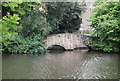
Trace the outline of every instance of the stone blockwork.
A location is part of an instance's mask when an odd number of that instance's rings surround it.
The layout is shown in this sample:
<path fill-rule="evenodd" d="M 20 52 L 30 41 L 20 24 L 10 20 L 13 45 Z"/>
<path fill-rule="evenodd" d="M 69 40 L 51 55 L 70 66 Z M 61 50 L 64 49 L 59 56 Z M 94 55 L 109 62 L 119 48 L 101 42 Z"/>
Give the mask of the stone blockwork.
<path fill-rule="evenodd" d="M 73 50 L 75 48 L 84 47 L 82 48 L 87 47 L 85 44 L 84 40 L 87 41 L 89 41 L 89 39 L 85 37 L 84 37 L 81 35 L 76 34 L 72 33 L 63 33 L 61 34 L 57 34 L 48 36 L 47 39 L 45 43 L 47 47 L 47 48 L 53 46 L 54 45 L 58 45 L 63 47 L 67 50 Z"/>

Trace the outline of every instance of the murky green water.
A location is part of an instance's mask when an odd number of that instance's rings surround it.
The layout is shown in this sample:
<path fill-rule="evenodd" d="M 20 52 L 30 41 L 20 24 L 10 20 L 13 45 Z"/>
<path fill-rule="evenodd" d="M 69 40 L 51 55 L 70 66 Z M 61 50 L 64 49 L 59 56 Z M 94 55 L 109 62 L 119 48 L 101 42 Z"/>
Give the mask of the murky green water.
<path fill-rule="evenodd" d="M 65 51 L 67 52 L 57 53 L 59 52 L 54 53 L 50 53 L 33 55 L 3 55 L 3 73 L 2 78 L 5 79 L 117 79 L 118 77 L 118 54 L 111 54 L 94 52 L 78 51 Z"/>

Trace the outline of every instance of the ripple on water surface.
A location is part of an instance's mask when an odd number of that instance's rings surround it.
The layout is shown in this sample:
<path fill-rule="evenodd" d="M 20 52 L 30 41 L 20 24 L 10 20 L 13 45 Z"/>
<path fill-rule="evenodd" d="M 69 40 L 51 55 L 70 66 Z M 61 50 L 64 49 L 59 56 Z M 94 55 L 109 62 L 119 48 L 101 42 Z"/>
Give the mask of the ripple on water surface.
<path fill-rule="evenodd" d="M 95 52 L 77 51 L 65 51 L 67 52 L 57 53 L 50 53 L 34 55 L 28 54 L 30 55 L 3 55 L 3 79 L 40 79 L 117 79 L 118 77 L 118 54 L 111 54 Z"/>

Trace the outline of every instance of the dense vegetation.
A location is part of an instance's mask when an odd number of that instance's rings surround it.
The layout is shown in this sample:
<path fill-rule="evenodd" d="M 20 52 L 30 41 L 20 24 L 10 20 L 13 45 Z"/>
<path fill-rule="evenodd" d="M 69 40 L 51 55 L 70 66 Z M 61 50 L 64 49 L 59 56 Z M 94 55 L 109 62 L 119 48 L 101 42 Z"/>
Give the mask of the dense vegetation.
<path fill-rule="evenodd" d="M 53 34 L 59 33 L 63 33 L 67 32 L 72 33 L 76 31 L 80 28 L 80 26 L 82 19 L 80 16 L 82 11 L 84 10 L 84 5 L 76 2 L 68 2 L 64 3 L 60 2 L 51 2 L 47 3 L 33 2 L 5 2 L 3 3 L 2 4 L 2 16 L 4 16 L 0 20 L 2 22 L 2 26 L 0 26 L 0 29 L 2 29 L 2 38 L 0 38 L 0 42 L 2 42 L 3 46 L 3 47 L 2 51 L 6 53 L 8 52 L 13 53 L 41 53 L 45 52 L 46 49 L 43 41 L 48 35 Z M 119 2 L 100 2 L 102 3 L 97 3 L 90 20 L 91 24 L 89 25 L 95 29 L 95 30 L 93 34 L 98 37 L 98 40 L 92 44 L 92 46 L 97 48 L 95 49 L 100 50 L 107 52 L 120 52 L 120 4 Z"/>
<path fill-rule="evenodd" d="M 93 46 L 94 46 L 98 49 L 96 50 L 101 50 L 107 52 L 120 52 L 120 2 L 101 2 L 103 3 L 98 3 L 96 4 L 96 8 L 94 10 L 91 19 L 90 17 L 91 24 L 90 26 L 94 28 L 95 28 L 94 36 L 95 35 L 97 35 L 98 39 L 94 44 L 93 42 Z"/>
<path fill-rule="evenodd" d="M 83 6 L 77 3 L 78 2 L 72 3 L 74 2 L 64 3 L 46 3 L 28 2 L 5 2 L 1 5 L 3 6 L 2 11 L 3 15 L 2 13 L 3 18 L 0 20 L 2 23 L 2 38 L 0 41 L 2 42 L 3 46 L 3 47 L 2 51 L 6 53 L 8 52 L 13 53 L 43 53 L 45 50 L 46 49 L 43 40 L 49 35 L 53 33 L 66 32 L 72 32 L 77 30 L 78 29 L 79 29 L 81 21 L 80 15 L 82 10 L 83 10 Z M 71 30 L 66 30 L 69 29 Z"/>
<path fill-rule="evenodd" d="M 41 3 L 31 2 L 33 3 L 27 2 L 6 2 L 8 3 L 4 3 L 2 4 L 3 8 L 3 11 L 2 9 L 3 13 L 2 26 L 2 36 L 3 50 L 1 51 L 5 52 L 20 53 L 36 53 L 40 52 L 40 53 L 44 51 L 43 37 L 38 35 L 40 34 L 39 33 L 33 36 L 32 35 L 28 35 L 29 30 L 30 32 L 31 33 L 33 34 L 37 31 L 34 31 L 36 28 L 35 26 L 36 25 L 38 25 L 38 22 L 41 22 L 43 24 L 47 21 L 40 19 L 42 20 L 37 22 L 36 21 L 35 19 L 33 24 L 35 24 L 35 25 L 33 25 L 31 25 L 31 28 L 29 24 L 30 18 L 33 16 L 28 16 L 28 12 L 29 13 L 35 12 L 34 8 L 37 7 L 38 3 L 39 4 Z M 28 20 L 25 21 L 24 25 L 23 27 L 23 24 L 22 20 L 24 20 L 27 16 L 29 17 Z M 24 32 L 23 29 L 27 30 L 26 34 L 24 34 L 25 30 Z M 43 26 L 39 24 L 40 25 L 41 28 L 38 29 L 44 28 Z M 28 25 L 25 24 L 26 22 Z M 28 36 L 25 35 L 27 34 Z M 47 27 L 46 25 L 45 27 Z M 32 29 L 34 29 L 32 30 L 30 30 Z"/>
<path fill-rule="evenodd" d="M 80 27 L 81 21 L 82 23 L 82 18 L 80 17 L 81 13 L 84 9 L 84 4 L 79 5 L 81 4 L 77 2 L 73 3 L 73 2 L 68 3 L 70 2 L 66 2 L 60 3 L 62 2 L 58 2 L 56 3 L 46 3 L 47 13 L 47 17 L 46 17 L 48 22 L 50 23 L 53 28 L 53 31 L 50 33 L 63 33 L 67 32 L 71 33 L 77 31 Z"/>

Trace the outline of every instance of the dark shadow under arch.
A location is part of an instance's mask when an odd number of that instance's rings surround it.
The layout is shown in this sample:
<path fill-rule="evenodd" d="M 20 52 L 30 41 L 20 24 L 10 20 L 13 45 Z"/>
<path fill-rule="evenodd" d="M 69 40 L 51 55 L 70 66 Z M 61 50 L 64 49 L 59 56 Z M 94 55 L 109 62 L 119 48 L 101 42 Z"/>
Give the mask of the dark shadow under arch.
<path fill-rule="evenodd" d="M 59 45 L 53 45 L 51 46 L 50 46 L 46 49 L 49 50 L 61 50 L 65 51 L 66 50 L 63 46 Z"/>

